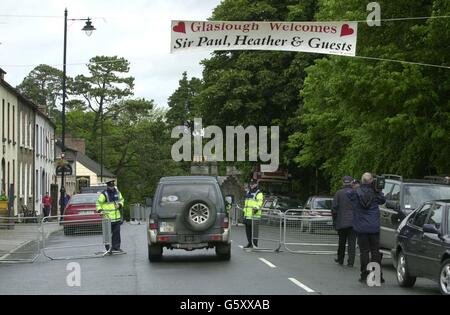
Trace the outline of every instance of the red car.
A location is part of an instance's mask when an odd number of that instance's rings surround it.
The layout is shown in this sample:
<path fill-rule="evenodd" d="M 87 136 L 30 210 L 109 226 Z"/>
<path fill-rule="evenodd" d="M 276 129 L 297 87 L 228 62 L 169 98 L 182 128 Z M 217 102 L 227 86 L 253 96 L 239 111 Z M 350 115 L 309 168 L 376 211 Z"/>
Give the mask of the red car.
<path fill-rule="evenodd" d="M 99 193 L 84 193 L 72 196 L 65 209 L 63 222 L 64 232 L 65 235 L 80 233 L 87 235 L 86 234 L 97 232 L 101 232 L 102 228 L 102 216 L 96 212 L 96 202 L 99 196 Z"/>

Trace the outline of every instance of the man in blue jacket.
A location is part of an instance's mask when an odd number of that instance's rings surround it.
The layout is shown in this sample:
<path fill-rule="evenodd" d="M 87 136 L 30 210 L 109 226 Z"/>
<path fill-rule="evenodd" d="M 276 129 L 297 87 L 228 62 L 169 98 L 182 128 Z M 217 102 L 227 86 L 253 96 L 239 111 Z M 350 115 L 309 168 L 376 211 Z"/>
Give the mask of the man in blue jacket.
<path fill-rule="evenodd" d="M 376 192 L 372 186 L 373 180 L 372 174 L 368 173 L 364 173 L 361 180 L 361 184 L 359 188 L 348 192 L 348 196 L 352 203 L 353 207 L 353 230 L 357 233 L 358 241 L 358 245 L 360 250 L 361 274 L 360 282 L 365 282 L 370 272 L 366 269 L 370 261 L 379 263 L 381 272 L 381 259 L 382 257 L 379 251 L 380 231 L 380 212 L 379 205 L 384 204 L 386 200 L 381 192 Z M 383 284 L 384 280 L 381 275 L 381 281 Z"/>

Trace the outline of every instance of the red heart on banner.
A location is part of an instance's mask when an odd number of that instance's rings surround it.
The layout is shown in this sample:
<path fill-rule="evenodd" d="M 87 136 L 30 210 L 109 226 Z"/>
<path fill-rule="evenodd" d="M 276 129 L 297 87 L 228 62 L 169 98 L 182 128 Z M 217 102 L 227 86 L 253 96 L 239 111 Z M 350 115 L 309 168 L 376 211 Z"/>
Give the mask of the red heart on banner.
<path fill-rule="evenodd" d="M 344 24 L 341 29 L 341 33 L 340 35 L 341 37 L 351 35 L 354 33 L 354 29 L 351 28 L 348 24 Z"/>
<path fill-rule="evenodd" d="M 176 32 L 182 33 L 186 33 L 185 27 L 185 23 L 183 22 L 178 22 L 178 24 L 173 27 L 173 31 Z"/>

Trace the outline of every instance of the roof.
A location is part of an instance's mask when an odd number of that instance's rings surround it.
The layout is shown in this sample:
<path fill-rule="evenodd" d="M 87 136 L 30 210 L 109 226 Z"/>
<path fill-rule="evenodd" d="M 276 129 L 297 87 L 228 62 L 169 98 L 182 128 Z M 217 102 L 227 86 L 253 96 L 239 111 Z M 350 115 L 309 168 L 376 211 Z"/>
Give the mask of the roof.
<path fill-rule="evenodd" d="M 65 158 L 63 159 L 70 161 L 75 161 L 76 159 L 76 157 L 77 151 L 70 148 L 66 146 L 65 151 Z M 60 140 L 56 140 L 55 145 L 56 150 L 56 154 L 59 156 L 61 154 L 62 150 L 62 142 L 61 144 Z"/>
<path fill-rule="evenodd" d="M 46 115 L 39 110 L 37 105 L 32 101 L 28 98 L 22 94 L 15 88 L 8 83 L 3 79 L 0 79 L 0 85 L 1 85 L 11 93 L 15 95 L 20 101 L 25 102 L 28 106 L 32 107 L 35 112 L 39 115 L 41 116 L 51 124 L 53 128 L 57 128 L 54 122 Z M 0 73 L 5 74 L 7 73 L 0 68 Z"/>
<path fill-rule="evenodd" d="M 440 182 L 424 179 L 405 179 L 401 180 L 393 179 L 386 179 L 387 182 L 388 180 L 406 184 L 428 185 L 430 185 L 437 186 L 435 185 L 442 186 L 446 186 L 450 185 L 444 182 Z"/>
<path fill-rule="evenodd" d="M 162 177 L 160 180 L 160 182 L 173 182 L 177 181 L 190 182 L 198 181 L 211 182 L 217 182 L 217 178 L 216 177 L 208 176 L 171 176 L 169 177 Z"/>
<path fill-rule="evenodd" d="M 387 180 L 395 181 L 399 182 L 408 183 L 427 184 L 440 185 L 449 185 L 450 183 L 450 176 L 426 176 L 422 179 L 407 179 L 403 178 L 403 176 L 392 174 L 383 174 L 382 176 Z"/>
<path fill-rule="evenodd" d="M 440 200 L 435 200 L 433 201 L 445 203 L 450 203 L 450 199 L 438 199 Z"/>
<path fill-rule="evenodd" d="M 77 152 L 77 161 L 79 162 L 92 171 L 98 175 L 102 174 L 101 173 L 101 165 L 84 154 L 80 152 Z M 103 167 L 103 176 L 106 177 L 116 177 L 112 172 Z"/>

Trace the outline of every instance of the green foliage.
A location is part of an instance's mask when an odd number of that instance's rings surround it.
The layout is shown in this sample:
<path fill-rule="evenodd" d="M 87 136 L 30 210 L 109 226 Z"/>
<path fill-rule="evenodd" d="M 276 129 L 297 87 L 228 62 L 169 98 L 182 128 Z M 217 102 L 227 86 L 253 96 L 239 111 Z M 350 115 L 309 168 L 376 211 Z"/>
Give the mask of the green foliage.
<path fill-rule="evenodd" d="M 190 121 L 194 119 L 197 113 L 196 111 L 195 100 L 196 97 L 199 93 L 202 87 L 202 83 L 199 79 L 195 78 L 188 80 L 186 71 L 182 73 L 182 78 L 179 82 L 179 86 L 175 92 L 170 96 L 168 101 L 169 109 L 166 114 L 167 121 L 169 125 L 173 127 L 183 125 L 188 121 Z"/>
<path fill-rule="evenodd" d="M 448 70 L 387 62 L 378 62 L 338 57 L 332 57 L 319 60 L 306 70 L 308 74 L 302 92 L 304 104 L 299 111 L 297 131 L 289 138 L 289 147 L 298 149 L 295 160 L 300 167 L 319 167 L 331 182 L 334 189 L 338 187 L 342 176 L 348 174 L 359 178 L 364 171 L 380 173 L 397 173 L 407 177 L 421 177 L 425 175 L 449 173 L 450 161 L 444 157 L 449 155 L 449 82 L 450 76 Z M 450 64 L 450 53 L 441 46 L 450 40 L 448 29 L 450 24 L 448 19 L 444 20 L 384 22 L 382 27 L 370 28 L 362 23 L 358 29 L 358 55 L 442 64 Z M 411 2 L 407 1 L 380 1 L 384 18 L 403 16 L 405 11 L 410 16 L 425 16 L 433 13 L 441 15 L 450 12 L 449 2 L 433 1 L 433 10 L 430 1 Z M 322 1 L 319 16 L 323 19 L 362 19 L 364 10 L 359 1 Z"/>
<path fill-rule="evenodd" d="M 51 117 L 58 117 L 58 104 L 62 98 L 62 81 L 63 75 L 62 71 L 47 65 L 42 64 L 35 67 L 22 82 L 17 88 L 21 93 L 38 105 L 45 105 Z M 69 83 L 70 78 L 66 79 Z"/>
<path fill-rule="evenodd" d="M 450 169 L 450 136 L 450 72 L 445 69 L 344 57 L 285 52 L 251 51 L 216 51 L 211 58 L 201 61 L 204 67 L 201 85 L 193 96 L 186 97 L 188 80 L 184 77 L 180 82 L 180 88 L 173 97 L 177 96 L 177 117 L 184 119 L 194 112 L 203 118 L 204 124 L 213 124 L 223 127 L 227 125 L 280 125 L 280 145 L 282 164 L 290 169 L 298 194 L 304 197 L 312 193 L 329 193 L 339 187 L 343 174 L 359 178 L 363 172 L 396 173 L 409 177 L 448 173 Z M 383 22 L 381 27 L 370 27 L 365 23 L 358 24 L 358 55 L 445 65 L 450 65 L 448 45 L 450 41 L 450 19 L 445 19 L 414 20 Z M 366 7 L 369 1 L 353 0 L 344 1 L 334 0 L 281 1 L 224 0 L 213 12 L 211 20 L 258 21 L 365 20 L 368 14 Z M 445 0 L 397 1 L 381 0 L 382 18 L 412 17 L 432 15 L 449 15 L 450 2 Z M 247 174 L 251 173 L 252 163 L 235 163 Z M 185 111 L 181 105 L 185 99 L 189 99 L 190 108 Z"/>

